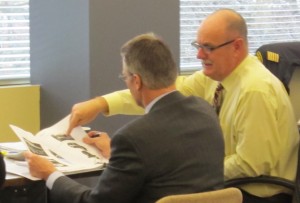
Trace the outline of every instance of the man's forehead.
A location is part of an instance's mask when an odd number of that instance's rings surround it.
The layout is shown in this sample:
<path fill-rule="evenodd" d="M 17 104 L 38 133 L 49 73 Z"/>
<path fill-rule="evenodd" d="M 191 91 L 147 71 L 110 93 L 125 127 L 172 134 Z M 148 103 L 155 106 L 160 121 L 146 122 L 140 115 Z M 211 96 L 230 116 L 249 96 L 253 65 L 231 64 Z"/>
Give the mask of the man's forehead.
<path fill-rule="evenodd" d="M 209 42 L 216 42 L 224 38 L 225 40 L 226 36 L 224 36 L 224 30 L 223 26 L 215 26 L 211 24 L 204 23 L 200 25 L 198 30 L 197 33 L 197 41 L 202 43 Z"/>
<path fill-rule="evenodd" d="M 226 38 L 221 34 L 223 33 L 217 30 L 213 30 L 203 29 L 204 30 L 199 30 L 197 36 L 197 42 L 204 43 L 214 42 L 218 42 L 220 40 L 222 41 L 223 38 Z"/>

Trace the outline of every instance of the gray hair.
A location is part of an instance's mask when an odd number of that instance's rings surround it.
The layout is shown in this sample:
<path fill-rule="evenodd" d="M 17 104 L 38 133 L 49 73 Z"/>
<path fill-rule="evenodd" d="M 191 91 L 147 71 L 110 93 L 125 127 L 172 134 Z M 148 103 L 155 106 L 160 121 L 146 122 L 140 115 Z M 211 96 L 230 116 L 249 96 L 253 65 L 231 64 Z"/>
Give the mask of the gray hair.
<path fill-rule="evenodd" d="M 178 72 L 176 65 L 171 52 L 168 46 L 157 36 L 153 33 L 148 33 L 146 34 L 139 35 L 130 40 L 122 46 L 121 51 L 121 56 L 123 57 L 123 61 L 125 62 L 129 72 L 140 75 L 144 84 L 150 89 L 158 89 L 167 87 L 174 84 L 177 76 Z"/>

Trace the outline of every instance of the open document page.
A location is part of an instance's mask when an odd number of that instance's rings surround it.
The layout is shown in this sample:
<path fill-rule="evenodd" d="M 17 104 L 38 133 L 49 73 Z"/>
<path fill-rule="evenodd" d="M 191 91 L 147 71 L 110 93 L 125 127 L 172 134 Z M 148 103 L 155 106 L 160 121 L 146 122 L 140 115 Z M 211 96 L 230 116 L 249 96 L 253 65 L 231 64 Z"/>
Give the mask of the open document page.
<path fill-rule="evenodd" d="M 80 127 L 74 128 L 70 136 L 65 135 L 69 124 L 69 115 L 63 119 L 54 125 L 48 128 L 42 130 L 35 135 L 20 128 L 13 125 L 10 125 L 11 128 L 25 145 L 30 152 L 46 157 L 49 160 L 55 165 L 58 170 L 66 174 L 73 174 L 81 172 L 97 170 L 102 169 L 104 165 L 109 161 L 104 158 L 96 147 L 86 144 L 82 140 L 86 134 L 84 130 Z M 9 172 L 24 176 L 26 177 L 25 173 L 19 174 L 21 170 L 15 171 L 12 166 Z M 14 166 L 17 168 L 21 165 L 19 162 L 15 162 L 19 166 Z"/>

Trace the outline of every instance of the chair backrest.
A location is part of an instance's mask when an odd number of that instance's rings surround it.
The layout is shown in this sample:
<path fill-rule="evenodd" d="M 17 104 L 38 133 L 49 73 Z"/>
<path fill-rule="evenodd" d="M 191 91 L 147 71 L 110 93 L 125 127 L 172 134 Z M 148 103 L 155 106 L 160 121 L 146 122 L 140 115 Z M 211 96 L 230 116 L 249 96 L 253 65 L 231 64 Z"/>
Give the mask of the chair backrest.
<path fill-rule="evenodd" d="M 282 42 L 267 44 L 263 45 L 256 50 L 256 55 L 265 66 L 277 77 L 281 80 L 288 92 L 289 92 L 289 84 L 295 69 L 300 67 L 300 41 L 298 42 Z"/>
<path fill-rule="evenodd" d="M 156 203 L 242 203 L 242 194 L 240 190 L 236 188 L 232 187 L 231 188 L 221 189 L 219 190 L 206 192 L 189 194 L 173 195 L 167 196 L 157 201 Z"/>

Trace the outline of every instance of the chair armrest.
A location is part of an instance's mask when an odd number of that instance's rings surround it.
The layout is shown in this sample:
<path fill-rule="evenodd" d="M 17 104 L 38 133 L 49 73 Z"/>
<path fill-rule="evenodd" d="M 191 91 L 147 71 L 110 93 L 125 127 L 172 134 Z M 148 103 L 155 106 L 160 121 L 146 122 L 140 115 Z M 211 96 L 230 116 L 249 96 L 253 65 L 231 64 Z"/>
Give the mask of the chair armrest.
<path fill-rule="evenodd" d="M 282 178 L 272 176 L 260 175 L 262 176 L 254 177 L 249 177 L 233 179 L 225 181 L 225 187 L 236 187 L 240 185 L 252 183 L 260 183 L 273 184 L 283 186 L 288 188 L 292 190 L 293 192 L 295 189 L 295 183 L 292 181 Z"/>

